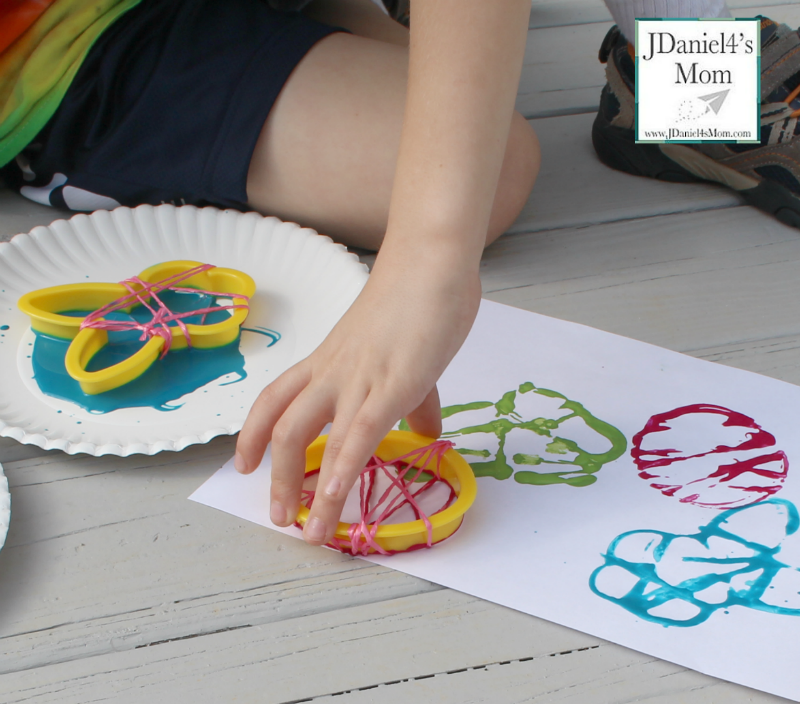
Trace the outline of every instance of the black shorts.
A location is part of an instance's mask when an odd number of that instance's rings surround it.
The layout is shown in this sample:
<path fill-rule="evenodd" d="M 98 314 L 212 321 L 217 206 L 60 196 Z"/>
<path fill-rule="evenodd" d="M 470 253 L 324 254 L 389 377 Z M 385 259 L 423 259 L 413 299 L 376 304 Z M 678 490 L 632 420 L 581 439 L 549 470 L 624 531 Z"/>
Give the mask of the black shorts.
<path fill-rule="evenodd" d="M 274 11 L 262 0 L 146 0 L 118 19 L 95 43 L 57 111 L 41 133 L 5 171 L 5 177 L 27 197 L 45 204 L 80 210 L 169 202 L 241 208 L 247 203 L 246 180 L 252 153 L 269 111 L 294 68 L 317 41 L 341 29 L 315 22 L 298 13 Z"/>

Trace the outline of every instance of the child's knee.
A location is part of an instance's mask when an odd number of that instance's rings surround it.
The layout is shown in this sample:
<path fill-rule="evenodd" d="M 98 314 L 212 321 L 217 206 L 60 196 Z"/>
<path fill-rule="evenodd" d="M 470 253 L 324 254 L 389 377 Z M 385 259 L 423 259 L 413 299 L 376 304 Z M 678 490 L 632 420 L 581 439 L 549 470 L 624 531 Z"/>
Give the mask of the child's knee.
<path fill-rule="evenodd" d="M 534 130 L 520 114 L 515 112 L 513 117 L 503 165 L 493 208 L 487 239 L 487 245 L 495 240 L 511 226 L 520 214 L 530 195 L 539 171 L 541 155 L 538 139 Z"/>

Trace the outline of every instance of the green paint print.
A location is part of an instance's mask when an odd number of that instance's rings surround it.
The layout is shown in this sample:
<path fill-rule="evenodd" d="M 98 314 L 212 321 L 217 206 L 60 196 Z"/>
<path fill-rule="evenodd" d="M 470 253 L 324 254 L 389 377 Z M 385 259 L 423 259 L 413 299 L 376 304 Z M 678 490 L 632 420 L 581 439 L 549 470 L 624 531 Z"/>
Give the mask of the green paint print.
<path fill-rule="evenodd" d="M 543 485 L 564 484 L 577 487 L 589 486 L 596 481 L 596 473 L 606 464 L 624 455 L 627 445 L 625 437 L 618 429 L 594 416 L 581 404 L 567 398 L 558 392 L 536 387 L 532 382 L 525 382 L 516 389 L 506 393 L 496 402 L 483 401 L 443 407 L 442 420 L 453 419 L 445 428 L 442 437 L 456 442 L 458 451 L 469 461 L 476 477 L 493 477 L 501 481 L 512 477 L 520 484 Z M 522 401 L 555 400 L 557 409 L 552 417 L 526 417 L 527 412 L 520 408 Z M 458 437 L 479 446 L 496 437 L 496 449 L 459 447 Z M 461 414 L 481 417 L 480 421 L 450 430 Z M 609 447 L 603 452 L 592 452 L 582 447 L 588 438 L 593 446 L 599 443 Z M 509 462 L 509 442 L 512 437 L 516 448 L 535 450 L 512 452 Z M 404 420 L 400 429 L 409 429 Z M 559 432 L 573 437 L 562 437 Z M 576 429 L 579 440 L 574 439 Z"/>

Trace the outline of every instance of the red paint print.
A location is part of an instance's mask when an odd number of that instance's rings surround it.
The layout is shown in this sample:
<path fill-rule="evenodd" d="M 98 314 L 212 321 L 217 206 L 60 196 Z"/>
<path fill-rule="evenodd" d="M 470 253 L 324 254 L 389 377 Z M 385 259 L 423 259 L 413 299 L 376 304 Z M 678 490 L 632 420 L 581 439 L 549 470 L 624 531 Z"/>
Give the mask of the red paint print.
<path fill-rule="evenodd" d="M 693 404 L 652 416 L 643 429 L 634 436 L 631 454 L 642 478 L 650 481 L 652 487 L 682 502 L 710 508 L 727 509 L 757 503 L 777 493 L 785 480 L 789 465 L 787 455 L 777 448 L 775 437 L 763 429 L 750 417 L 723 407 L 709 404 Z"/>

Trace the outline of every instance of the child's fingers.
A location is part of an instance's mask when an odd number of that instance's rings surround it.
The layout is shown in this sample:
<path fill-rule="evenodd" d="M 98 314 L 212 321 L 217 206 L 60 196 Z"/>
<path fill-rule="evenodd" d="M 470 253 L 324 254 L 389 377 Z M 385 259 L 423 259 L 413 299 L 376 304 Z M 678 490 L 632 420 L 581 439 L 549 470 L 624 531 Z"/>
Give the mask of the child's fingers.
<path fill-rule="evenodd" d="M 285 372 L 263 390 L 254 403 L 240 432 L 237 442 L 235 464 L 237 471 L 247 474 L 255 470 L 260 463 L 272 436 L 274 426 L 287 408 L 308 383 L 310 375 L 306 365 L 302 362 Z"/>
<path fill-rule="evenodd" d="M 318 501 L 339 500 L 342 507 L 353 483 L 343 484 L 342 479 L 334 475 L 332 470 L 339 456 L 351 424 L 364 402 L 364 393 L 347 401 L 340 400 L 325 446 L 315 497 L 315 506 Z M 328 541 L 325 531 L 320 529 L 309 520 L 304 529 L 304 539 L 313 544 L 320 544 Z M 341 508 L 335 518 L 331 523 L 339 523 Z M 335 524 L 329 532 L 331 536 L 335 531 Z M 355 482 L 355 475 L 351 480 Z M 312 515 L 316 516 L 315 510 Z"/>
<path fill-rule="evenodd" d="M 428 394 L 422 404 L 405 417 L 410 427 L 416 433 L 432 438 L 437 438 L 441 435 L 442 427 L 441 407 L 437 388 L 435 385 Z"/>
<path fill-rule="evenodd" d="M 374 451 L 397 419 L 392 410 L 368 397 L 347 427 L 347 431 L 334 461 L 326 466 L 324 471 L 320 471 L 319 486 L 321 490 L 317 492 L 304 532 L 305 540 L 312 544 L 322 544 L 330 541 L 334 534 L 348 493 Z"/>
<path fill-rule="evenodd" d="M 281 526 L 289 525 L 295 520 L 300 502 L 303 481 L 305 476 L 306 450 L 330 419 L 332 414 L 332 405 L 316 390 L 306 389 L 292 402 L 275 425 L 272 435 L 272 466 L 270 516 L 274 524 Z"/>

